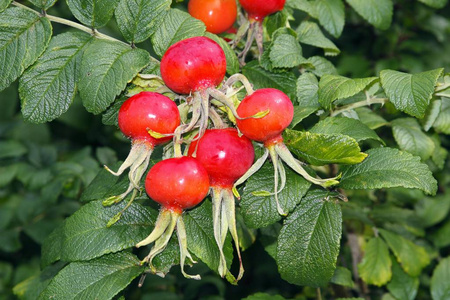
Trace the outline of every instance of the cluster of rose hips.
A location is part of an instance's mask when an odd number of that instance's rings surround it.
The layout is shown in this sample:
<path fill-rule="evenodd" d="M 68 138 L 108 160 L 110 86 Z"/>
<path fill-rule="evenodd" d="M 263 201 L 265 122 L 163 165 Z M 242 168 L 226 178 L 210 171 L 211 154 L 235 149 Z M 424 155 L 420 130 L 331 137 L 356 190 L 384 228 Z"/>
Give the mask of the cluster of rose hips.
<path fill-rule="evenodd" d="M 313 183 L 328 187 L 338 182 L 334 179 L 323 180 L 310 176 L 292 155 L 283 143 L 282 133 L 292 120 L 294 111 L 292 101 L 281 91 L 269 88 L 253 91 L 252 86 L 242 74 L 236 74 L 224 81 L 226 70 L 226 61 L 224 52 L 218 44 L 206 37 L 194 37 L 177 42 L 168 49 L 162 58 L 160 66 L 162 80 L 171 91 L 180 95 L 181 102 L 190 107 L 190 117 L 187 122 L 182 122 L 177 104 L 162 94 L 145 91 L 131 97 L 122 104 L 118 116 L 118 125 L 123 134 L 133 140 L 130 153 L 117 172 L 109 171 L 115 175 L 121 175 L 127 168 L 130 184 L 123 194 L 105 199 L 104 206 L 118 203 L 131 193 L 131 198 L 125 208 L 109 222 L 109 226 L 118 220 L 121 214 L 132 202 L 140 190 L 140 182 L 148 167 L 153 147 L 172 141 L 174 157 L 157 162 L 148 172 L 145 181 L 145 189 L 149 197 L 162 206 L 154 228 L 150 235 L 135 246 L 140 247 L 153 243 L 153 247 L 141 263 L 148 263 L 153 271 L 157 272 L 152 263 L 153 258 L 164 250 L 176 228 L 179 243 L 181 271 L 186 278 L 200 279 L 200 275 L 189 275 L 184 272 L 184 265 L 186 258 L 193 260 L 187 248 L 186 231 L 182 216 L 183 211 L 196 206 L 211 192 L 214 235 L 220 254 L 218 273 L 222 276 L 230 275 L 222 248 L 229 230 L 234 241 L 240 264 L 240 270 L 236 280 L 240 279 L 244 271 L 241 258 L 235 216 L 235 195 L 239 197 L 236 188 L 259 169 L 270 154 L 275 170 L 275 197 L 279 214 L 287 215 L 277 200 L 279 175 L 281 180 L 281 191 L 286 180 L 282 160 L 298 173 Z M 252 141 L 262 143 L 266 151 L 254 164 L 255 155 Z M 236 92 L 245 87 L 246 97 L 236 106 Z"/>

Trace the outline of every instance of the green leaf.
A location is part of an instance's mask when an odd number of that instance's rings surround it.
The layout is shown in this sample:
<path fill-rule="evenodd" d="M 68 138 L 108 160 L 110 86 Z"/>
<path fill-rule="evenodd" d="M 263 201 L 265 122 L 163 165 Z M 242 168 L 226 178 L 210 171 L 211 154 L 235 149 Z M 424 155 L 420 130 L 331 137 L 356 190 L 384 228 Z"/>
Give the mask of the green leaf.
<path fill-rule="evenodd" d="M 342 168 L 343 173 L 340 183 L 340 187 L 346 189 L 375 189 L 396 187 L 415 188 L 420 189 L 426 193 L 434 195 L 437 190 L 437 183 L 427 165 L 420 162 L 420 158 L 412 156 L 410 153 L 391 148 L 376 148 L 367 151 L 368 156 L 362 163 L 352 166 L 347 166 Z"/>
<path fill-rule="evenodd" d="M 324 49 L 325 55 L 334 56 L 339 55 L 340 51 L 335 44 L 324 35 L 319 27 L 316 23 L 308 21 L 303 21 L 300 25 L 296 30 L 298 36 L 298 40 L 302 43 Z"/>
<path fill-rule="evenodd" d="M 425 227 L 429 227 L 434 225 L 440 222 L 445 219 L 450 209 L 450 198 L 447 194 L 431 198 L 423 198 L 418 202 L 417 202 L 415 206 L 415 210 L 417 215 L 421 221 L 421 225 Z"/>
<path fill-rule="evenodd" d="M 52 28 L 50 22 L 47 18 L 40 18 L 37 14 L 21 8 L 15 7 L 11 7 L 0 13 L 0 91 L 6 88 L 22 74 L 24 70 L 34 63 L 39 56 L 44 52 L 50 40 L 52 33 Z"/>
<path fill-rule="evenodd" d="M 286 10 L 282 10 L 270 15 L 265 17 L 263 23 L 264 27 L 267 31 L 268 36 L 272 36 L 272 34 L 280 28 L 285 28 L 286 22 L 289 16 L 288 15 L 285 11 Z"/>
<path fill-rule="evenodd" d="M 277 36 L 273 42 L 270 52 L 269 56 L 274 68 L 292 68 L 297 66 L 306 61 L 306 60 L 302 55 L 302 49 L 300 45 L 294 36 L 287 34 L 282 34 Z"/>
<path fill-rule="evenodd" d="M 294 106 L 294 114 L 292 122 L 291 120 L 290 128 L 292 128 L 296 126 L 298 124 L 304 119 L 313 113 L 317 111 L 317 108 L 313 107 L 303 106 Z"/>
<path fill-rule="evenodd" d="M 213 40 L 221 46 L 224 52 L 226 57 L 227 67 L 227 73 L 231 75 L 232 75 L 239 72 L 239 68 L 240 68 L 238 59 L 235 52 L 223 38 L 217 36 L 217 35 L 207 32 L 206 31 L 205 36 Z"/>
<path fill-rule="evenodd" d="M 36 123 L 41 123 L 51 121 L 67 111 L 75 96 L 76 90 L 76 82 L 83 51 L 92 39 L 90 35 L 79 32 L 67 32 L 54 37 L 51 41 L 47 49 L 32 67 L 25 71 L 19 82 L 19 90 L 21 101 L 22 114 L 26 120 Z"/>
<path fill-rule="evenodd" d="M 28 152 L 27 148 L 21 143 L 17 141 L 13 140 L 8 140 L 4 141 L 0 141 L 0 148 L 1 150 L 0 155 L 0 159 L 9 158 L 19 157 L 22 156 Z"/>
<path fill-rule="evenodd" d="M 120 211 L 124 208 L 127 203 L 123 201 L 110 207 L 103 207 L 101 200 L 88 203 L 65 221 L 64 232 L 64 237 L 62 243 L 62 260 L 68 261 L 87 260 L 95 258 L 111 252 L 115 252 L 132 247 L 150 234 L 157 214 L 155 210 L 144 207 L 134 202 L 122 215 L 120 220 L 110 227 L 107 227 L 107 223 Z"/>
<path fill-rule="evenodd" d="M 385 92 L 389 99 L 394 105 L 398 109 L 418 118 L 423 118 L 435 89 L 438 78 L 442 76 L 443 72 L 442 68 L 416 74 L 411 74 L 390 70 L 384 70 L 380 72 L 380 76 L 381 84 Z"/>
<path fill-rule="evenodd" d="M 450 298 L 450 256 L 441 260 L 438 265 L 435 269 L 432 276 L 431 283 L 431 295 L 433 300 L 444 300 Z"/>
<path fill-rule="evenodd" d="M 435 146 L 433 140 L 424 133 L 416 119 L 410 118 L 399 118 L 392 121 L 392 129 L 394 137 L 400 149 L 409 152 L 415 156 L 420 156 L 424 161 L 430 157 L 433 154 Z"/>
<path fill-rule="evenodd" d="M 429 131 L 431 127 L 432 127 L 439 115 L 441 111 L 442 104 L 442 100 L 438 99 L 431 102 L 431 104 L 429 107 L 423 120 L 423 127 L 425 131 Z"/>
<path fill-rule="evenodd" d="M 153 260 L 153 264 L 159 274 L 167 274 L 174 265 L 179 265 L 180 261 L 179 243 L 176 234 L 174 233 L 171 238 L 167 246 L 162 253 L 158 254 Z M 146 249 L 150 249 L 149 247 Z"/>
<path fill-rule="evenodd" d="M 44 10 L 46 10 L 55 4 L 56 0 L 27 0 L 29 1 L 34 5 Z"/>
<path fill-rule="evenodd" d="M 423 268 L 427 266 L 430 262 L 430 258 L 428 254 L 424 248 L 415 244 L 409 240 L 399 235 L 383 229 L 379 229 L 379 231 L 391 250 L 392 250 L 398 261 L 402 266 L 405 272 L 411 276 L 416 277 L 420 275 Z"/>
<path fill-rule="evenodd" d="M 361 108 L 354 109 L 357 114 L 360 121 L 366 125 L 371 129 L 376 129 L 383 126 L 387 125 L 388 123 L 387 121 L 369 108 L 365 107 L 361 107 Z"/>
<path fill-rule="evenodd" d="M 340 0 L 318 0 L 312 3 L 315 7 L 314 9 L 318 19 L 320 23 L 330 34 L 336 38 L 340 36 L 343 30 L 345 19 L 345 8 L 344 3 Z"/>
<path fill-rule="evenodd" d="M 350 79 L 342 76 L 332 75 L 323 75 L 319 83 L 319 101 L 324 108 L 330 109 L 332 102 L 338 99 L 342 99 L 347 98 L 353 96 L 362 91 L 377 80 L 377 77 L 362 78 Z"/>
<path fill-rule="evenodd" d="M 188 250 L 207 265 L 211 270 L 217 270 L 219 266 L 220 256 L 219 250 L 214 236 L 212 216 L 212 206 L 210 201 L 204 201 L 203 204 L 182 216 L 185 223 L 187 236 Z M 227 260 L 227 264 L 230 265 L 233 258 L 233 248 L 231 242 L 230 236 L 228 235 L 223 248 L 224 253 Z"/>
<path fill-rule="evenodd" d="M 370 139 L 376 140 L 384 143 L 382 139 L 371 129 L 366 125 L 359 120 L 343 117 L 328 117 L 317 123 L 309 130 L 311 133 L 334 134 L 341 134 L 349 136 L 356 140 L 358 142 Z"/>
<path fill-rule="evenodd" d="M 42 245 L 41 252 L 41 267 L 45 267 L 61 259 L 62 246 L 64 235 L 64 224 L 56 228 L 44 241 Z"/>
<path fill-rule="evenodd" d="M 96 40 L 85 50 L 81 64 L 79 86 L 80 95 L 84 105 L 88 111 L 97 114 L 105 110 L 124 89 L 129 81 L 131 81 L 136 74 L 149 63 L 150 57 L 148 52 L 141 49 L 128 47 L 120 43 L 103 40 Z"/>
<path fill-rule="evenodd" d="M 1 12 L 7 8 L 9 6 L 12 1 L 13 0 L 0 0 L 0 12 Z"/>
<path fill-rule="evenodd" d="M 121 32 L 127 41 L 135 43 L 143 42 L 155 33 L 160 23 L 164 22 L 164 18 L 170 9 L 171 1 L 169 0 L 154 0 L 150 1 L 144 0 L 120 0 L 115 11 L 115 17 L 117 21 L 117 24 Z"/>
<path fill-rule="evenodd" d="M 256 293 L 254 294 L 242 299 L 243 300 L 285 300 L 285 298 L 278 294 L 274 295 L 266 293 Z"/>
<path fill-rule="evenodd" d="M 170 9 L 162 22 L 158 26 L 154 34 L 151 39 L 155 53 L 161 57 L 170 46 L 178 41 L 197 36 L 203 36 L 205 32 L 206 28 L 203 22 L 192 17 L 188 13 L 175 9 Z"/>
<path fill-rule="evenodd" d="M 334 274 L 330 281 L 331 282 L 335 284 L 352 288 L 354 287 L 354 283 L 352 279 L 352 274 L 350 270 L 346 268 L 342 267 L 337 267 L 335 270 Z"/>
<path fill-rule="evenodd" d="M 444 224 L 437 229 L 431 236 L 431 239 L 436 246 L 436 247 L 441 248 L 442 248 L 446 247 L 450 245 L 450 220 Z"/>
<path fill-rule="evenodd" d="M 273 192 L 274 186 L 274 169 L 271 163 L 266 162 L 261 169 L 248 179 L 240 203 L 241 213 L 247 226 L 254 228 L 261 228 L 280 220 L 281 216 L 278 212 L 274 195 L 266 196 L 256 196 L 252 192 L 263 191 Z M 286 186 L 278 194 L 278 199 L 281 206 L 285 212 L 292 211 L 306 193 L 311 185 L 310 183 L 289 168 L 285 166 L 286 176 Z"/>
<path fill-rule="evenodd" d="M 286 2 L 286 6 L 288 6 L 294 9 L 301 10 L 311 15 L 311 16 L 315 16 L 318 14 L 317 13 L 313 4 L 308 0 L 287 0 Z"/>
<path fill-rule="evenodd" d="M 450 134 L 450 98 L 442 98 L 442 102 L 440 112 L 438 116 L 433 125 L 433 128 L 438 132 L 446 134 Z"/>
<path fill-rule="evenodd" d="M 253 83 L 255 89 L 266 88 L 275 88 L 280 90 L 287 94 L 289 98 L 294 99 L 296 94 L 296 83 L 297 79 L 295 75 L 291 72 L 285 72 L 273 73 L 266 70 L 260 67 L 257 61 L 253 61 L 246 64 L 242 69 L 243 75 L 247 77 L 249 81 Z"/>
<path fill-rule="evenodd" d="M 115 195 L 110 193 L 111 191 L 117 183 L 119 179 L 119 177 L 112 174 L 104 168 L 99 170 L 96 176 L 87 187 L 83 192 L 79 201 L 86 202 L 103 199 Z M 119 162 L 112 166 L 108 166 L 113 170 L 117 170 L 120 167 L 121 163 Z M 128 182 L 128 176 L 127 179 Z"/>
<path fill-rule="evenodd" d="M 110 299 L 126 287 L 130 282 L 144 271 L 144 266 L 140 266 L 139 260 L 132 254 L 123 252 L 114 254 L 106 255 L 94 260 L 83 262 L 73 262 L 60 271 L 41 294 L 38 299 L 46 300 L 51 299 Z"/>
<path fill-rule="evenodd" d="M 305 73 L 300 75 L 297 81 L 297 100 L 300 107 L 307 107 L 320 108 L 320 104 L 318 101 L 318 89 L 319 89 L 317 77 L 311 73 Z"/>
<path fill-rule="evenodd" d="M 434 151 L 431 157 L 432 162 L 434 163 L 439 170 L 441 170 L 444 168 L 448 153 L 447 149 L 441 146 L 440 142 L 439 137 L 440 136 L 436 135 L 432 137 L 432 139 L 434 143 Z"/>
<path fill-rule="evenodd" d="M 16 285 L 13 289 L 13 293 L 20 299 L 28 300 L 33 299 L 37 299 L 42 292 L 48 285 L 55 275 L 64 267 L 65 263 L 61 262 L 48 267 L 43 270 L 38 274 L 30 277 Z"/>
<path fill-rule="evenodd" d="M 448 0 L 418 0 L 418 1 L 423 3 L 431 7 L 439 9 L 444 7 L 447 4 Z"/>
<path fill-rule="evenodd" d="M 11 253 L 17 252 L 18 250 L 22 248 L 22 245 L 19 238 L 20 231 L 15 229 L 11 229 L 9 230 L 0 230 L 0 251 Z"/>
<path fill-rule="evenodd" d="M 368 155 L 362 152 L 356 140 L 348 136 L 339 134 L 322 134 L 307 132 L 297 131 L 286 129 L 283 135 L 284 141 L 292 153 L 305 160 L 309 163 L 315 165 L 324 165 L 333 163 L 350 164 L 361 163 L 366 157 Z"/>
<path fill-rule="evenodd" d="M 329 195 L 326 191 L 317 190 L 310 192 L 305 196 L 297 207 L 286 219 L 281 230 L 278 240 L 277 259 L 278 268 L 282 278 L 293 284 L 317 287 L 326 285 L 333 276 L 339 251 L 342 228 L 342 217 L 340 205 L 334 202 L 334 198 L 328 199 Z"/>
<path fill-rule="evenodd" d="M 69 8 L 73 15 L 82 23 L 90 27 L 99 28 L 105 26 L 111 18 L 117 5 L 119 0 L 66 0 Z"/>
<path fill-rule="evenodd" d="M 393 5 L 392 0 L 346 0 L 351 7 L 360 15 L 371 24 L 377 28 L 383 30 L 387 30 L 390 26 L 392 21 L 393 11 Z"/>
<path fill-rule="evenodd" d="M 336 75 L 337 71 L 334 65 L 328 60 L 323 57 L 319 56 L 314 56 L 309 58 L 308 58 L 307 62 L 313 65 L 314 69 L 311 70 L 312 73 L 319 77 L 323 76 L 326 74 L 332 75 Z"/>
<path fill-rule="evenodd" d="M 367 284 L 372 284 L 378 286 L 382 286 L 391 280 L 392 274 L 391 268 L 392 262 L 389 255 L 388 247 L 382 239 L 378 237 L 374 237 L 369 240 L 365 247 L 364 252 L 364 256 L 361 262 L 358 266 L 358 270 L 361 277 Z"/>
<path fill-rule="evenodd" d="M 397 262 L 393 261 L 392 269 L 393 275 L 392 280 L 388 283 L 387 288 L 392 295 L 397 299 L 408 300 L 414 300 L 416 297 L 419 285 L 419 279 L 415 277 L 412 277 L 404 272 L 400 266 Z"/>

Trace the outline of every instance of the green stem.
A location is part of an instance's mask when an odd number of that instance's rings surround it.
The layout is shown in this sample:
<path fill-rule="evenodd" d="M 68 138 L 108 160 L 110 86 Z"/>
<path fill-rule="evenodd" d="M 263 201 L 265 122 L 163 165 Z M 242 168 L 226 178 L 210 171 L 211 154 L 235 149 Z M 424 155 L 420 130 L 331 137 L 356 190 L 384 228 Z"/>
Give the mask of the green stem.
<path fill-rule="evenodd" d="M 25 9 L 34 13 L 40 16 L 46 17 L 48 19 L 53 22 L 65 25 L 85 32 L 90 34 L 98 38 L 103 39 L 119 42 L 128 46 L 132 46 L 120 40 L 114 38 L 105 34 L 101 33 L 94 29 L 90 28 L 78 23 L 65 19 L 51 15 L 47 15 L 47 13 L 45 16 L 38 12 L 22 4 L 15 1 L 14 2 L 13 0 L 12 5 Z"/>
<path fill-rule="evenodd" d="M 343 112 L 347 111 L 352 110 L 359 107 L 369 106 L 373 104 L 384 104 L 389 100 L 386 98 L 369 98 L 369 99 L 362 101 L 343 106 L 336 110 L 331 113 L 331 117 L 338 115 Z"/>

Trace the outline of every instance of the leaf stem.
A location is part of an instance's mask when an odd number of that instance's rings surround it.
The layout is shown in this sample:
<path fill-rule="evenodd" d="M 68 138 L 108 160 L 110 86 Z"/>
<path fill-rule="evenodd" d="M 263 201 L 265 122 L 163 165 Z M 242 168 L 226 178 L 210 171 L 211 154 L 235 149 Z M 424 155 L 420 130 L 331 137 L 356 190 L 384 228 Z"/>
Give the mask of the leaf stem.
<path fill-rule="evenodd" d="M 340 113 L 354 109 L 360 107 L 369 106 L 373 104 L 384 104 L 389 100 L 386 98 L 367 98 L 369 99 L 357 102 L 347 105 L 341 107 L 332 112 L 331 115 L 333 117 L 340 114 Z"/>
<path fill-rule="evenodd" d="M 25 9 L 34 13 L 40 16 L 45 17 L 51 21 L 57 23 L 65 25 L 85 32 L 90 34 L 98 38 L 103 39 L 119 42 L 126 45 L 131 47 L 131 45 L 122 41 L 102 33 L 93 28 L 90 28 L 79 23 L 62 18 L 51 15 L 46 14 L 44 15 L 37 11 L 22 4 L 15 1 L 14 2 L 13 0 L 12 5 Z"/>

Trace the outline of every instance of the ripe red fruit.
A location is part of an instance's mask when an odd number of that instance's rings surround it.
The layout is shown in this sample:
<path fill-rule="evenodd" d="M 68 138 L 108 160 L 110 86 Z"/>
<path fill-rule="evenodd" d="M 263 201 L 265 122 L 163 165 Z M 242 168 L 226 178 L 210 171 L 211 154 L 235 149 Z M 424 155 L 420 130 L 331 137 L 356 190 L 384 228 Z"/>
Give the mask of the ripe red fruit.
<path fill-rule="evenodd" d="M 235 181 L 241 177 L 251 166 L 254 160 L 254 151 L 253 146 L 250 140 L 244 136 L 239 136 L 237 130 L 233 128 L 227 128 L 225 129 L 211 129 L 206 131 L 202 138 L 191 143 L 189 148 L 188 155 L 191 156 L 195 153 L 197 160 L 204 166 L 208 173 L 211 181 L 211 186 L 227 188 L 231 189 Z"/>
<path fill-rule="evenodd" d="M 294 111 L 293 105 L 288 96 L 279 90 L 271 88 L 266 88 L 264 89 L 260 89 L 244 98 L 238 107 L 237 110 L 238 115 L 242 118 L 246 118 L 265 110 L 269 110 L 269 112 L 266 116 L 259 118 L 237 119 L 237 125 L 240 131 L 251 140 L 253 140 L 265 143 L 275 142 L 277 138 L 281 138 L 281 133 L 288 127 L 292 120 Z"/>
<path fill-rule="evenodd" d="M 254 151 L 253 146 L 250 140 L 244 136 L 239 136 L 238 131 L 233 128 L 227 128 L 225 129 L 216 129 L 206 130 L 203 136 L 191 144 L 188 151 L 188 155 L 196 157 L 202 164 L 209 174 L 212 190 L 213 217 L 214 235 L 221 254 L 218 272 L 223 277 L 229 272 L 223 250 L 224 243 L 228 229 L 229 229 L 235 243 L 240 264 L 240 270 L 236 280 L 240 280 L 244 272 L 239 247 L 239 241 L 236 227 L 235 210 L 235 201 L 232 190 L 234 183 L 250 169 L 254 159 Z"/>
<path fill-rule="evenodd" d="M 169 88 L 175 92 L 181 94 L 189 94 L 192 92 L 204 90 L 208 88 L 213 88 L 220 84 L 224 77 L 226 72 L 226 58 L 223 50 L 216 42 L 206 37 L 193 37 L 177 42 L 170 47 L 162 57 L 160 67 L 162 79 Z"/>
<path fill-rule="evenodd" d="M 233 25 L 236 19 L 237 13 L 237 6 L 235 0 L 190 0 L 188 4 L 188 11 L 191 16 L 202 21 L 206 26 L 206 31 L 216 34 L 223 33 Z"/>
<path fill-rule="evenodd" d="M 274 193 L 264 192 L 266 194 L 274 194 L 279 214 L 284 215 L 288 214 L 281 207 L 278 198 L 278 175 L 280 175 L 281 181 L 281 189 L 284 187 L 286 178 L 284 169 L 280 159 L 290 166 L 294 171 L 301 175 L 310 182 L 326 187 L 338 184 L 337 178 L 323 179 L 318 179 L 308 174 L 301 165 L 292 155 L 283 142 L 282 133 L 289 125 L 293 118 L 294 109 L 291 101 L 287 95 L 276 89 L 268 88 L 258 90 L 244 98 L 237 108 L 238 115 L 242 118 L 250 117 L 262 111 L 269 110 L 268 114 L 261 118 L 236 119 L 237 126 L 242 133 L 250 139 L 264 143 L 267 150 L 264 154 L 247 173 L 242 176 L 236 185 L 242 182 L 256 172 L 263 164 L 269 153 L 275 170 L 274 177 Z"/>
<path fill-rule="evenodd" d="M 141 263 L 148 263 L 155 274 L 158 272 L 152 264 L 153 258 L 165 249 L 176 227 L 180 250 L 180 262 L 182 274 L 187 278 L 200 279 L 199 275 L 189 275 L 184 272 L 184 264 L 186 257 L 194 262 L 187 248 L 186 230 L 181 215 L 184 209 L 191 208 L 200 203 L 206 196 L 209 190 L 209 180 L 207 172 L 204 168 L 195 158 L 189 157 L 177 157 L 164 160 L 157 163 L 151 168 L 147 175 L 145 185 L 146 191 L 150 198 L 162 205 L 162 208 L 155 223 L 155 227 L 148 237 L 137 244 L 136 248 L 155 242 L 150 252 Z"/>
<path fill-rule="evenodd" d="M 285 0 L 266 0 L 262 1 L 258 0 L 239 0 L 240 4 L 247 13 L 250 20 L 262 21 L 266 16 L 274 13 L 283 9 L 285 4 Z"/>
<path fill-rule="evenodd" d="M 150 170 L 147 175 L 145 183 L 145 187 L 149 197 L 160 204 L 164 207 L 180 214 L 182 210 L 192 208 L 201 202 L 207 194 L 209 189 L 209 182 L 208 173 L 199 161 L 191 157 L 180 157 L 178 158 L 172 158 L 161 161 L 155 164 Z"/>
<path fill-rule="evenodd" d="M 128 156 L 116 173 L 105 166 L 105 168 L 115 176 L 120 176 L 127 168 L 131 168 L 128 175 L 130 182 L 128 188 L 124 193 L 114 196 L 108 198 L 103 201 L 103 205 L 107 206 L 119 202 L 125 198 L 130 192 L 134 190 L 130 203 L 134 200 L 142 177 L 148 166 L 151 154 L 155 146 L 169 141 L 171 137 L 154 138 L 148 132 L 148 130 L 163 134 L 172 134 L 180 124 L 180 115 L 176 104 L 169 98 L 163 95 L 152 92 L 142 92 L 131 97 L 124 102 L 121 107 L 118 114 L 118 121 L 120 130 L 128 137 L 132 140 L 132 146 Z M 108 223 L 108 227 L 121 218 L 122 210 Z"/>
<path fill-rule="evenodd" d="M 142 92 L 126 100 L 122 105 L 119 111 L 118 118 L 118 124 L 120 129 L 124 135 L 132 139 L 132 141 L 142 141 L 148 143 L 153 147 L 171 140 L 171 137 L 165 137 L 157 139 L 151 136 L 148 132 L 149 129 L 162 134 L 168 134 L 173 133 L 180 123 L 180 115 L 176 104 L 169 98 L 161 94 L 150 92 Z"/>

